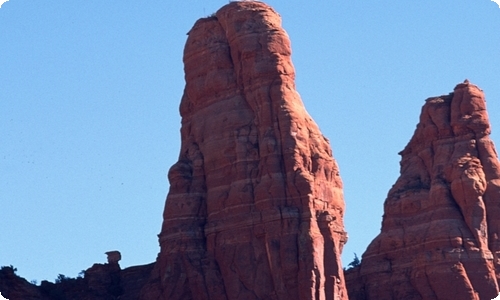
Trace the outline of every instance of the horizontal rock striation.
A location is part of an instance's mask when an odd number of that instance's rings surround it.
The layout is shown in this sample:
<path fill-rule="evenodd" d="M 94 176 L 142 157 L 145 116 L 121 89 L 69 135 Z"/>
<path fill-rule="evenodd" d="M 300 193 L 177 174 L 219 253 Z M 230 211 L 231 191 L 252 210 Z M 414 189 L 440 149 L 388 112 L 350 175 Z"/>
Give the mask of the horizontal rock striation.
<path fill-rule="evenodd" d="M 427 99 L 423 107 L 418 126 L 408 145 L 401 153 L 401 175 L 389 192 L 384 205 L 384 213 L 381 232 L 369 246 L 363 256 L 361 266 L 347 272 L 349 295 L 352 299 L 492 299 L 498 295 L 500 210 L 500 164 L 493 143 L 489 137 L 490 127 L 483 92 L 476 86 L 466 81 L 457 85 L 451 94 Z"/>
<path fill-rule="evenodd" d="M 340 257 L 343 245 L 347 239 L 343 224 L 344 203 L 341 178 L 328 142 L 306 111 L 296 90 L 289 38 L 281 26 L 281 19 L 273 9 L 261 2 L 243 1 L 230 3 L 219 10 L 214 16 L 198 20 L 189 33 L 184 53 L 186 86 L 180 107 L 182 122 L 181 134 L 182 142 L 179 159 L 169 170 L 170 191 L 167 197 L 159 239 L 161 248 L 150 283 L 143 289 L 143 299 L 347 299 Z"/>

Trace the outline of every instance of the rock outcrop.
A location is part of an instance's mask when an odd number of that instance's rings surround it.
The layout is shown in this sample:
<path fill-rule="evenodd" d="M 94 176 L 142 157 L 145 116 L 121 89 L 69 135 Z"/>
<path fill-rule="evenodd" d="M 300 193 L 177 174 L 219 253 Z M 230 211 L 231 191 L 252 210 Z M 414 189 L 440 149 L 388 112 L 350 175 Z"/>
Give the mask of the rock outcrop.
<path fill-rule="evenodd" d="M 0 289 L 1 299 L 5 298 L 11 300 L 21 300 L 19 299 L 28 300 L 48 300 L 49 298 L 43 296 L 41 292 L 36 285 L 29 283 L 26 279 L 19 277 L 16 273 L 17 270 L 11 266 L 4 266 L 0 268 Z"/>
<path fill-rule="evenodd" d="M 67 299 L 90 300 L 111 300 L 115 299 L 128 300 L 134 300 L 138 299 L 142 288 L 147 283 L 154 264 L 142 265 L 121 269 L 117 262 L 112 262 L 105 264 L 95 264 L 86 270 L 83 277 L 71 278 L 60 274 L 55 283 L 43 280 L 40 285 L 31 284 L 23 278 L 15 274 L 15 268 L 11 267 L 2 267 L 0 270 L 0 292 L 2 296 L 10 300 L 56 300 Z"/>
<path fill-rule="evenodd" d="M 493 143 L 489 138 L 490 128 L 483 92 L 476 86 L 467 81 L 457 85 L 451 94 L 427 99 L 421 113 L 420 120 L 413 137 L 401 154 L 401 175 L 389 192 L 384 205 L 384 213 L 381 232 L 369 246 L 363 256 L 361 266 L 348 271 L 346 276 L 350 299 L 494 299 L 499 293 L 498 281 L 500 245 L 499 241 L 500 221 L 500 164 Z"/>
<path fill-rule="evenodd" d="M 307 113 L 295 88 L 289 38 L 282 28 L 279 15 L 270 7 L 260 2 L 243 1 L 230 3 L 219 10 L 214 16 L 198 20 L 189 33 L 184 54 L 186 88 L 180 105 L 182 142 L 179 159 L 169 170 L 170 188 L 163 216 L 164 220 L 159 238 L 161 248 L 150 283 L 143 290 L 143 299 L 347 299 L 340 257 L 343 245 L 347 239 L 343 224 L 344 204 L 342 186 L 338 168 L 327 140 Z"/>

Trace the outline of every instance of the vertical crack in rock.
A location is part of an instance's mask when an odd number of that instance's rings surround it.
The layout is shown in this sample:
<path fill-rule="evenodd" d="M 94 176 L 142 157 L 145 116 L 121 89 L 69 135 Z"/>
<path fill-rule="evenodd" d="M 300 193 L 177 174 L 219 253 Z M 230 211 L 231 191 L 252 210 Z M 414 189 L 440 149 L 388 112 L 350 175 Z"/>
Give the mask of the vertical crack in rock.
<path fill-rule="evenodd" d="M 199 19 L 189 33 L 184 53 L 186 87 L 180 105 L 182 120 L 181 134 L 182 142 L 179 159 L 169 170 L 170 191 L 167 197 L 159 239 L 161 248 L 149 284 L 144 287 L 142 299 L 311 299 L 338 300 L 347 299 L 340 257 L 347 236 L 343 224 L 344 204 L 341 179 L 327 139 L 323 137 L 315 123 L 307 113 L 295 88 L 295 72 L 292 64 L 289 38 L 282 28 L 280 16 L 270 7 L 260 2 L 243 1 L 227 4 L 212 17 Z"/>
<path fill-rule="evenodd" d="M 447 95 L 427 99 L 414 134 L 409 143 L 401 153 L 401 175 L 389 192 L 384 205 L 384 213 L 381 232 L 372 242 L 363 255 L 361 266 L 345 273 L 350 299 L 493 299 L 500 293 L 498 288 L 500 248 L 498 234 L 500 229 L 500 164 L 493 143 L 489 138 L 490 128 L 483 92 L 476 86 L 466 81 L 455 87 L 454 92 Z"/>

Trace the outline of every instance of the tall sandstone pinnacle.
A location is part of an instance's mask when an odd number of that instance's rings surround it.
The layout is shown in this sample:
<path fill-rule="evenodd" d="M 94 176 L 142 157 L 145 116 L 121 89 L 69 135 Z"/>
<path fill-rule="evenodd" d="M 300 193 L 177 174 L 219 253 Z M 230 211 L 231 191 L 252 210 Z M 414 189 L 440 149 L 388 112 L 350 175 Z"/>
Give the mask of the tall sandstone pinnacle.
<path fill-rule="evenodd" d="M 282 28 L 280 16 L 270 7 L 260 2 L 245 1 L 231 3 L 221 8 L 214 16 L 198 20 L 189 33 L 184 53 L 186 88 L 180 105 L 182 142 L 179 159 L 169 170 L 170 191 L 167 197 L 159 239 L 161 249 L 149 283 L 143 290 L 143 299 L 340 299 L 347 299 L 340 257 L 343 245 L 348 238 L 343 225 L 344 204 L 341 178 L 329 144 L 305 109 L 295 88 L 289 37 Z"/>
<path fill-rule="evenodd" d="M 456 299 L 494 299 L 498 294 L 500 247 L 499 239 L 500 223 L 500 164 L 493 143 L 489 138 L 490 130 L 484 95 L 480 89 L 467 81 L 457 85 L 451 94 L 427 99 L 414 135 L 401 154 L 401 175 L 389 192 L 384 205 L 384 214 L 381 232 L 369 246 L 363 256 L 361 266 L 345 273 L 350 299 Z"/>

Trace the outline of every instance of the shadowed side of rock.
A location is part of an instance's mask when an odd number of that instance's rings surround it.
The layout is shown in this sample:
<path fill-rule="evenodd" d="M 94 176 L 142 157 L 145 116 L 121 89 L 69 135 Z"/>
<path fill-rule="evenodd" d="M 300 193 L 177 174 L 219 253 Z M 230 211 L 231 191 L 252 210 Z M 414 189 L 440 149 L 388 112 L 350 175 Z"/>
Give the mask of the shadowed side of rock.
<path fill-rule="evenodd" d="M 4 266 L 0 268 L 0 293 L 2 297 L 11 300 L 21 299 L 30 300 L 48 300 L 51 298 L 44 296 L 37 286 L 28 282 L 27 280 L 21 277 L 16 274 L 17 269 L 11 266 L 10 267 Z"/>
<path fill-rule="evenodd" d="M 143 265 L 126 268 L 122 270 L 117 262 L 104 264 L 96 264 L 84 271 L 84 277 L 71 278 L 60 274 L 54 283 L 43 280 L 40 285 L 30 283 L 23 278 L 15 274 L 15 268 L 9 267 L 4 267 L 0 268 L 0 292 L 2 297 L 12 300 L 58 300 L 67 299 L 90 300 L 111 300 L 115 299 L 128 300 L 133 300 L 138 299 L 142 288 L 148 280 L 152 271 L 154 264 Z"/>
<path fill-rule="evenodd" d="M 499 294 L 498 281 L 500 198 L 500 164 L 493 143 L 489 137 L 490 128 L 483 91 L 467 81 L 456 86 L 452 94 L 427 99 L 414 135 L 401 154 L 401 175 L 389 192 L 384 205 L 384 214 L 381 232 L 369 246 L 363 256 L 360 268 L 346 272 L 350 299 L 492 299 Z"/>
<path fill-rule="evenodd" d="M 143 289 L 143 299 L 347 299 L 340 257 L 343 245 L 347 238 L 343 224 L 344 204 L 341 179 L 328 142 L 306 111 L 295 88 L 290 42 L 281 25 L 281 18 L 272 8 L 260 2 L 245 1 L 230 3 L 219 10 L 214 17 L 198 20 L 189 33 L 184 55 L 186 85 L 180 108 L 182 119 L 180 156 L 169 172 L 170 190 L 167 197 L 162 228 L 159 238 L 161 249 L 150 283 Z"/>

